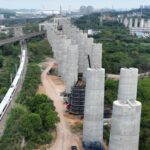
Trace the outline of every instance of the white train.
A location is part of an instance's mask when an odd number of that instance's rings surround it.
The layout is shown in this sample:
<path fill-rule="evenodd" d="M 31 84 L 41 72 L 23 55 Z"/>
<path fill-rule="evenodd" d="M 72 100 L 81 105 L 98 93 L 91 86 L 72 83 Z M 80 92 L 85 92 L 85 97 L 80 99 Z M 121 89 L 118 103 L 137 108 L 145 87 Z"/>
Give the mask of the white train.
<path fill-rule="evenodd" d="M 21 58 L 20 61 L 20 65 L 17 72 L 15 77 L 10 87 L 2 101 L 1 100 L 0 107 L 0 122 L 3 117 L 13 97 L 19 85 L 21 80 L 21 76 L 23 72 L 26 60 L 26 50 L 22 50 Z"/>

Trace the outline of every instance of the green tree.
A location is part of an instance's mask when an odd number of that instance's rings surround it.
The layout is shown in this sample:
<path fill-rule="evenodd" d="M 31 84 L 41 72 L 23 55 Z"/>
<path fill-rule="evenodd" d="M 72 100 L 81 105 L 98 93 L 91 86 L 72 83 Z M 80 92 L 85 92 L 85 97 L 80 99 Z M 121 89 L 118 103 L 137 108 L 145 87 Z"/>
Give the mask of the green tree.
<path fill-rule="evenodd" d="M 53 104 L 49 99 L 49 102 L 47 103 L 48 102 L 40 104 L 38 107 L 37 114 L 38 112 L 42 120 L 43 126 L 46 130 L 52 129 L 55 128 L 55 122 L 56 124 L 59 120 L 56 112 L 55 111 Z"/>
<path fill-rule="evenodd" d="M 28 113 L 30 114 L 25 114 L 25 115 L 21 117 L 19 124 L 19 129 L 21 133 L 24 137 L 28 139 L 29 138 L 31 138 L 35 136 L 37 130 L 38 132 L 41 131 L 42 127 L 42 124 L 41 119 L 39 115 L 34 113 Z"/>
<path fill-rule="evenodd" d="M 29 98 L 29 100 L 28 98 L 26 103 L 29 108 L 30 111 L 33 112 L 38 112 L 40 105 L 44 103 L 48 104 L 49 102 L 49 100 L 47 96 L 42 94 L 40 94 L 42 95 L 38 94 L 34 96 Z"/>
<path fill-rule="evenodd" d="M 0 58 L 0 68 L 4 67 L 3 66 L 3 63 L 4 59 L 1 55 Z"/>

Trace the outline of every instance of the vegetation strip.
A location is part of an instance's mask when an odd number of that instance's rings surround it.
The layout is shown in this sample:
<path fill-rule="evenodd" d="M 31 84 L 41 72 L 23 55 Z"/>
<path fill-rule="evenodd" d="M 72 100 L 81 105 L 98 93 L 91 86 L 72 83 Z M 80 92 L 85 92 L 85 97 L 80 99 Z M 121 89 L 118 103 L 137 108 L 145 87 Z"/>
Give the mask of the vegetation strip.
<path fill-rule="evenodd" d="M 4 134 L 0 140 L 0 149 L 10 150 L 11 149 L 21 149 L 21 146 L 24 140 L 24 149 L 32 149 L 42 144 L 46 144 L 51 142 L 52 138 L 52 132 L 55 128 L 55 123 L 59 121 L 58 117 L 52 102 L 46 95 L 42 95 L 36 94 L 38 86 L 40 83 L 40 77 L 41 73 L 40 69 L 38 65 L 38 62 L 43 60 L 46 56 L 52 56 L 51 49 L 50 49 L 47 41 L 45 40 L 41 40 L 35 41 L 35 40 L 31 42 L 30 43 L 28 47 L 29 51 L 29 63 L 26 76 L 21 93 L 17 100 L 17 104 L 15 108 L 12 109 L 9 119 L 8 119 L 6 128 L 4 132 Z M 36 56 L 34 55 L 34 51 L 36 52 Z M 32 58 L 36 57 L 36 59 Z"/>

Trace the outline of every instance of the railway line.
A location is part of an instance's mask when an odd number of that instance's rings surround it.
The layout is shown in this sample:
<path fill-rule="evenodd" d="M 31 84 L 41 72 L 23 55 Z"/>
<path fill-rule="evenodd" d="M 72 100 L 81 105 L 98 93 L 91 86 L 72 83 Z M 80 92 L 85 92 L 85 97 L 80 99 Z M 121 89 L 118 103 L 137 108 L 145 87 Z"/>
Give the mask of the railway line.
<path fill-rule="evenodd" d="M 18 37 L 9 38 L 4 40 L 1 40 L 0 42 L 0 46 L 2 46 L 6 44 L 20 42 L 21 49 L 21 53 L 20 64 L 14 79 L 8 90 L 6 94 L 2 100 L 0 104 L 0 136 L 2 136 L 6 125 L 6 121 L 10 112 L 12 107 L 14 106 L 16 98 L 20 91 L 24 80 L 27 68 L 28 61 L 27 52 L 27 46 L 25 41 L 35 37 L 41 36 L 45 36 L 45 33 L 47 32 L 41 32 L 37 33 L 33 33 L 25 35 Z"/>
<path fill-rule="evenodd" d="M 47 33 L 45 32 L 40 32 L 36 33 L 32 33 L 18 37 L 14 37 L 3 40 L 0 40 L 0 46 L 2 46 L 6 44 L 18 42 L 18 41 L 31 39 L 31 38 L 44 35 Z"/>
<path fill-rule="evenodd" d="M 20 43 L 21 47 L 21 53 L 20 64 L 14 79 L 7 92 L 0 104 L 0 136 L 2 135 L 5 128 L 5 126 L 8 114 L 10 113 L 11 109 L 13 106 L 15 102 L 15 100 L 17 96 L 21 89 L 26 72 L 28 60 L 27 53 L 27 49 L 25 41 L 21 41 Z"/>

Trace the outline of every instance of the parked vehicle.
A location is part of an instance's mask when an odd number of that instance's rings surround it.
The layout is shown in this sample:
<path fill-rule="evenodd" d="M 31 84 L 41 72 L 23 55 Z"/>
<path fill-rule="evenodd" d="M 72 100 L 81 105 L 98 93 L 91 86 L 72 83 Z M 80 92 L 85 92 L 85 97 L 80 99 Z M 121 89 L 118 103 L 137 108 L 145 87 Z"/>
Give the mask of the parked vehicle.
<path fill-rule="evenodd" d="M 78 150 L 77 146 L 71 146 L 71 150 Z"/>

